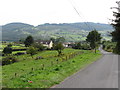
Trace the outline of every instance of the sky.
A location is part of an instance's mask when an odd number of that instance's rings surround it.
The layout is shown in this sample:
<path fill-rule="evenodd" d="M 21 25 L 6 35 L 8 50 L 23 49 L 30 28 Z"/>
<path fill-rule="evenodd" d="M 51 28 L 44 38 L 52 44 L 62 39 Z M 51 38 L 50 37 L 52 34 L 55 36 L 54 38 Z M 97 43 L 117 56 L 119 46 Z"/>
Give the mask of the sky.
<path fill-rule="evenodd" d="M 109 8 L 117 6 L 116 1 L 117 0 L 0 0 L 0 25 L 4 25 L 8 23 L 15 22 L 20 22 L 30 24 L 35 26 L 46 23 L 66 23 L 83 22 L 88 22 L 103 23 L 107 23 L 107 24 L 111 22 L 109 19 L 113 18 L 113 13 L 111 13 L 115 10 L 112 10 Z M 75 7 L 79 13 L 79 16 L 77 13 L 73 7 Z"/>

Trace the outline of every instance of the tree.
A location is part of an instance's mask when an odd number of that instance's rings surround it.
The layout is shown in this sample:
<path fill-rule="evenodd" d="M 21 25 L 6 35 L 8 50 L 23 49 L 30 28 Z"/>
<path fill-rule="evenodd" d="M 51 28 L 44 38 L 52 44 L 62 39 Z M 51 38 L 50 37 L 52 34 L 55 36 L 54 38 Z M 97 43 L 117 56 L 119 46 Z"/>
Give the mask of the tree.
<path fill-rule="evenodd" d="M 64 37 L 60 37 L 56 39 L 56 43 L 61 43 L 65 42 L 65 38 Z"/>
<path fill-rule="evenodd" d="M 112 40 L 117 42 L 115 49 L 115 53 L 120 54 L 120 1 L 119 1 L 115 3 L 119 4 L 118 5 L 118 7 L 112 7 L 118 10 L 116 11 L 118 12 L 113 12 L 113 16 L 115 17 L 115 20 L 111 20 L 114 22 L 111 24 L 113 26 L 115 30 L 111 33 L 112 37 Z"/>
<path fill-rule="evenodd" d="M 57 43 L 53 45 L 54 50 L 57 50 L 58 52 L 58 56 L 62 55 L 62 50 L 64 49 L 64 45 L 63 47 L 62 43 Z"/>
<path fill-rule="evenodd" d="M 12 54 L 12 48 L 8 46 L 3 49 L 3 53 L 7 55 L 10 54 Z"/>
<path fill-rule="evenodd" d="M 50 39 L 54 44 L 56 39 L 52 37 Z"/>
<path fill-rule="evenodd" d="M 77 43 L 73 44 L 72 48 L 77 49 L 81 49 L 81 42 L 75 42 Z"/>
<path fill-rule="evenodd" d="M 12 44 L 8 44 L 7 47 L 12 47 Z"/>
<path fill-rule="evenodd" d="M 22 44 L 23 44 L 25 40 L 23 39 L 25 38 L 21 38 L 20 40 L 19 38 L 19 43 Z"/>
<path fill-rule="evenodd" d="M 86 41 L 91 43 L 90 44 L 91 49 L 95 49 L 95 54 L 96 52 L 96 47 L 98 43 L 99 41 L 100 43 L 101 38 L 101 34 L 98 33 L 98 31 L 94 30 L 90 32 L 89 33 L 86 40 Z"/>
<path fill-rule="evenodd" d="M 25 46 L 27 47 L 31 46 L 34 42 L 34 40 L 32 36 L 28 36 L 24 42 Z"/>
<path fill-rule="evenodd" d="M 76 46 L 77 46 L 77 49 L 81 49 L 81 42 L 78 42 Z"/>
<path fill-rule="evenodd" d="M 43 45 L 39 43 L 35 43 L 32 45 L 33 47 L 38 49 L 38 51 L 43 51 L 46 47 L 47 46 L 43 46 Z"/>
<path fill-rule="evenodd" d="M 27 49 L 26 53 L 27 51 L 27 54 L 30 54 L 33 59 L 33 55 L 37 53 L 37 49 L 31 46 Z"/>

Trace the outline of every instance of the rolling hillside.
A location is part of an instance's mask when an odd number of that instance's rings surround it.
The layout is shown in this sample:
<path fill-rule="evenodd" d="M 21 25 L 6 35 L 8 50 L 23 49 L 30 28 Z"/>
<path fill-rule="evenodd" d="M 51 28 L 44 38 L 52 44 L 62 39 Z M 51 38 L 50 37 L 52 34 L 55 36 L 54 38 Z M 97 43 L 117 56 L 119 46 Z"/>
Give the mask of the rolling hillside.
<path fill-rule="evenodd" d="M 50 24 L 48 23 L 36 26 L 35 28 L 35 26 L 23 23 L 10 23 L 2 26 L 2 40 L 5 41 L 18 41 L 20 39 L 24 39 L 26 36 L 31 35 L 36 39 L 49 39 L 51 37 L 57 38 L 57 37 L 61 36 L 65 37 L 66 41 L 77 41 L 84 40 L 86 39 L 86 35 L 87 35 L 89 31 L 96 29 L 97 30 L 101 33 L 104 38 L 104 39 L 108 39 L 112 38 L 106 35 L 108 35 L 108 30 L 110 33 L 113 29 L 112 26 L 111 26 L 107 24 L 96 23 L 88 22 L 81 22 L 79 23 L 70 23 L 54 24 Z"/>

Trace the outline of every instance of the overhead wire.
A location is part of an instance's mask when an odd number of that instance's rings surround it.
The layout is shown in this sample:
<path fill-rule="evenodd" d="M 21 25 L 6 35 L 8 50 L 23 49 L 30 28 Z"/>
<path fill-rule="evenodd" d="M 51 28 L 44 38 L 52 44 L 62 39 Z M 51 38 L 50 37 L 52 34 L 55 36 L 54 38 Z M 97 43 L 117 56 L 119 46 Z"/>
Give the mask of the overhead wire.
<path fill-rule="evenodd" d="M 72 0 L 68 0 L 77 14 L 78 16 L 84 20 L 85 20 L 84 17 L 82 17 L 77 9 L 73 3 Z M 92 29 L 97 30 L 95 28 L 87 23 L 87 20 L 86 22 L 82 22 L 89 28 L 90 31 Z"/>

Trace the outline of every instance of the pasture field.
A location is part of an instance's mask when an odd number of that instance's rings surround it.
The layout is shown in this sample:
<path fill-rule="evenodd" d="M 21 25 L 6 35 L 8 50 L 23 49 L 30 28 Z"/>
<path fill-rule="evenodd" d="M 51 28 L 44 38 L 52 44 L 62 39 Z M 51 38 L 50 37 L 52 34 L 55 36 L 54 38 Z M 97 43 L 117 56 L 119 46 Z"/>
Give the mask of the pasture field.
<path fill-rule="evenodd" d="M 90 64 L 95 61 L 99 59 L 101 56 L 100 52 L 98 50 L 96 54 L 93 51 L 89 50 L 81 50 L 69 49 L 69 48 L 63 50 L 64 55 L 59 57 L 57 55 L 57 51 L 45 51 L 39 52 L 33 56 L 33 58 L 29 55 L 27 54 L 18 56 L 14 56 L 18 59 L 18 62 L 8 65 L 2 66 L 2 87 L 5 88 L 48 88 L 53 86 L 54 85 L 59 83 L 69 76 L 73 74 L 82 68 L 88 66 L 86 65 Z M 43 57 L 43 59 L 34 60 L 39 56 Z"/>
<path fill-rule="evenodd" d="M 0 43 L 0 48 L 2 48 L 2 49 L 6 47 L 8 44 L 12 44 L 12 48 L 14 49 L 18 49 L 25 48 L 24 44 L 20 44 L 10 43 L 2 43 L 1 45 Z"/>
<path fill-rule="evenodd" d="M 25 44 L 13 44 L 12 42 L 12 47 L 10 48 L 15 49 L 25 49 L 27 48 L 23 45 Z M 9 44 L 11 43 L 4 43 L 0 45 L 0 52 L 2 52 L 5 47 Z M 15 54 L 19 52 L 26 52 L 24 51 L 13 51 L 12 54 Z"/>

